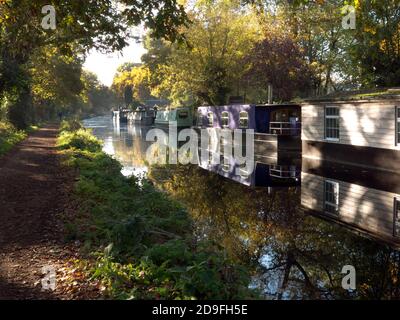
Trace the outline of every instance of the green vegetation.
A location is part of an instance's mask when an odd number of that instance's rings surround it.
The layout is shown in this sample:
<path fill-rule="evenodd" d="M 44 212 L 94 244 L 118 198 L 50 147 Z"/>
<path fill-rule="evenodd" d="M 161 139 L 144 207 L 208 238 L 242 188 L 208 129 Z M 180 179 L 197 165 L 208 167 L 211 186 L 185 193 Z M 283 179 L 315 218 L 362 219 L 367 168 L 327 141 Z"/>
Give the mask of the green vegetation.
<path fill-rule="evenodd" d="M 247 103 L 267 103 L 267 89 L 270 83 L 274 88 L 274 102 L 284 102 L 297 98 L 321 97 L 331 93 L 373 88 L 400 86 L 400 52 L 400 17 L 398 0 L 369 1 L 349 0 L 312 1 L 308 0 L 297 1 L 277 0 L 260 1 L 218 0 L 197 0 L 185 2 L 185 8 L 191 23 L 180 28 L 186 39 L 184 44 L 153 38 L 150 32 L 144 39 L 144 45 L 148 52 L 142 56 L 143 65 L 136 66 L 127 64 L 114 77 L 114 91 L 122 102 L 124 88 L 133 88 L 133 97 L 142 103 L 152 97 L 170 101 L 172 106 L 189 105 L 197 106 L 202 104 L 221 105 L 228 103 L 231 97 L 240 97 Z M 341 25 L 346 15 L 346 5 L 351 5 L 355 9 L 356 29 L 347 29 Z"/>
<path fill-rule="evenodd" d="M 12 124 L 6 121 L 0 121 L 0 157 L 12 149 L 12 147 L 26 138 L 28 134 L 38 129 L 38 126 L 31 125 L 27 129 L 23 130 L 19 130 L 15 128 Z"/>
<path fill-rule="evenodd" d="M 4 155 L 7 152 L 16 144 L 26 138 L 26 132 L 24 131 L 18 130 L 11 124 L 7 122 L 1 122 L 0 120 L 0 156 Z"/>
<path fill-rule="evenodd" d="M 70 239 L 79 239 L 85 243 L 84 247 L 98 258 L 90 269 L 91 277 L 102 280 L 109 298 L 126 299 L 238 299 L 257 297 L 256 293 L 248 288 L 250 279 L 244 268 L 230 260 L 222 247 L 211 241 L 197 240 L 192 233 L 192 222 L 186 210 L 177 202 L 168 197 L 165 193 L 158 191 L 148 180 L 139 180 L 134 177 L 126 178 L 121 173 L 121 165 L 115 160 L 101 151 L 101 143 L 86 130 L 81 128 L 74 131 L 76 124 L 64 124 L 57 144 L 65 157 L 65 164 L 76 168 L 79 173 L 79 180 L 76 185 L 75 193 L 81 205 L 80 215 L 73 221 L 67 222 L 68 235 Z"/>
<path fill-rule="evenodd" d="M 24 129 L 36 121 L 56 118 L 60 112 L 66 114 L 89 115 L 102 112 L 105 105 L 110 110 L 109 102 L 113 102 L 113 95 L 109 88 L 100 85 L 93 75 L 85 73 L 82 66 L 86 55 L 92 48 L 108 52 L 122 50 L 128 43 L 131 27 L 142 24 L 151 29 L 153 36 L 174 40 L 181 39 L 178 27 L 187 23 L 186 15 L 183 7 L 174 0 L 170 1 L 150 0 L 96 0 L 79 3 L 63 0 L 52 2 L 56 12 L 57 26 L 55 30 L 45 30 L 40 26 L 43 18 L 42 7 L 49 4 L 45 1 L 17 0 L 0 0 L 0 119 L 7 119 L 20 129 Z"/>
<path fill-rule="evenodd" d="M 117 103 L 138 106 L 149 100 L 161 100 L 165 105 L 170 101 L 172 106 L 209 104 L 216 105 L 227 104 L 232 97 L 250 103 L 266 103 L 268 85 L 273 85 L 275 102 L 287 101 L 291 99 L 324 96 L 330 93 L 381 87 L 400 86 L 400 17 L 398 0 L 366 1 L 352 0 L 303 0 L 299 1 L 277 0 L 260 1 L 250 0 L 173 0 L 169 1 L 151 0 L 93 0 L 77 6 L 68 0 L 61 0 L 54 4 L 57 15 L 57 29 L 49 31 L 41 28 L 41 9 L 46 1 L 2 0 L 0 8 L 0 119 L 9 121 L 21 130 L 38 121 L 56 118 L 60 112 L 67 115 L 88 116 L 107 112 Z M 142 39 L 147 52 L 142 58 L 143 64 L 125 63 L 116 73 L 112 89 L 101 85 L 94 75 L 83 70 L 83 63 L 88 52 L 93 49 L 111 52 L 122 50 L 133 37 L 129 28 L 144 24 L 149 33 Z M 356 29 L 345 29 L 342 24 L 347 4 L 355 9 Z"/>

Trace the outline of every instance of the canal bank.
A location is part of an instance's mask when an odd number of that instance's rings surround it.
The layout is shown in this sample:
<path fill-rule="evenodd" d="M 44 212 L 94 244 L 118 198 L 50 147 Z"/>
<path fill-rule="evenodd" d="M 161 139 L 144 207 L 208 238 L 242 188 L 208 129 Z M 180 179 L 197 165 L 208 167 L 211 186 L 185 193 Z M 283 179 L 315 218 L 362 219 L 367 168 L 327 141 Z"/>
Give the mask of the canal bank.
<path fill-rule="evenodd" d="M 184 207 L 164 193 L 156 189 L 146 178 L 128 177 L 123 176 L 120 163 L 102 151 L 102 145 L 89 131 L 66 124 L 58 139 L 58 146 L 64 157 L 64 165 L 75 169 L 78 174 L 75 189 L 75 194 L 80 204 L 80 211 L 73 221 L 68 221 L 69 239 L 81 241 L 87 253 L 99 257 L 95 260 L 88 260 L 87 269 L 92 278 L 99 280 L 104 287 L 104 297 L 119 299 L 248 299 L 259 297 L 257 291 L 249 287 L 250 277 L 246 269 L 227 255 L 217 242 L 197 238 L 193 230 L 194 222 Z"/>

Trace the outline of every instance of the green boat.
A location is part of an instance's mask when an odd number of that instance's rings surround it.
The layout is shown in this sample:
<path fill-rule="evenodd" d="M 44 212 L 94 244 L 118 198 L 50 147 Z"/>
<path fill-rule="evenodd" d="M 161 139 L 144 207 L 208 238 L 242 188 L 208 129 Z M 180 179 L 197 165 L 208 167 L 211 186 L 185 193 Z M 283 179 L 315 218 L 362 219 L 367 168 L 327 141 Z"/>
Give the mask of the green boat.
<path fill-rule="evenodd" d="M 177 127 L 191 127 L 193 124 L 193 116 L 191 108 L 187 107 L 182 107 L 163 111 L 157 111 L 155 122 L 155 126 L 168 126 L 171 124 L 176 123 Z"/>

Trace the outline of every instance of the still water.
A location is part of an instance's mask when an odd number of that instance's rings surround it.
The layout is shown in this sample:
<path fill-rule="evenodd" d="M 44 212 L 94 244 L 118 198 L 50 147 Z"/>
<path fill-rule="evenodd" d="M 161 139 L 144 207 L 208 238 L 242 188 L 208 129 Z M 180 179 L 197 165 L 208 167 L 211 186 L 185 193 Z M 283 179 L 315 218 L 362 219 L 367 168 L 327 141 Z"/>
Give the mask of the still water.
<path fill-rule="evenodd" d="M 210 166 L 207 162 L 199 165 L 153 167 L 146 162 L 146 153 L 152 143 L 145 141 L 148 128 L 114 123 L 110 117 L 98 117 L 84 121 L 85 126 L 92 129 L 94 134 L 104 142 L 104 151 L 118 159 L 123 166 L 123 174 L 147 177 L 157 186 L 185 205 L 192 216 L 198 238 L 209 238 L 220 244 L 231 257 L 246 267 L 252 276 L 251 286 L 260 290 L 267 299 L 400 299 L 400 235 L 400 177 L 388 173 L 332 164 L 326 165 L 294 156 L 284 160 L 273 160 L 266 154 L 256 156 L 256 169 L 252 175 L 233 174 L 223 166 Z M 354 266 L 356 273 L 356 290 L 343 290 L 342 281 L 346 274 L 342 274 L 343 266 Z"/>

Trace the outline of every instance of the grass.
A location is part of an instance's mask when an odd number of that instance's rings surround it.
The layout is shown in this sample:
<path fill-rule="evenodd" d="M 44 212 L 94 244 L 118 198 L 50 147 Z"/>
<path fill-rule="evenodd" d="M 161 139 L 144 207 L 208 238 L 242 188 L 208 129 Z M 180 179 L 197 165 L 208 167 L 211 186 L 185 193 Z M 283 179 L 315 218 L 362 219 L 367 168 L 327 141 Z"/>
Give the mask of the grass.
<path fill-rule="evenodd" d="M 95 262 L 90 263 L 89 274 L 91 278 L 101 282 L 106 289 L 106 297 L 114 299 L 244 299 L 257 297 L 257 293 L 247 288 L 251 278 L 245 269 L 231 260 L 218 244 L 195 239 L 192 232 L 193 222 L 184 207 L 153 187 L 147 180 L 141 180 L 140 185 L 135 177 L 126 178 L 122 174 L 119 162 L 102 152 L 101 144 L 90 132 L 75 124 L 64 123 L 58 141 L 58 146 L 64 156 L 64 164 L 78 170 L 78 181 L 75 187 L 75 195 L 81 206 L 81 211 L 74 220 L 67 222 L 68 236 L 70 240 L 79 240 L 83 242 L 85 250 L 90 256 L 95 257 Z"/>

